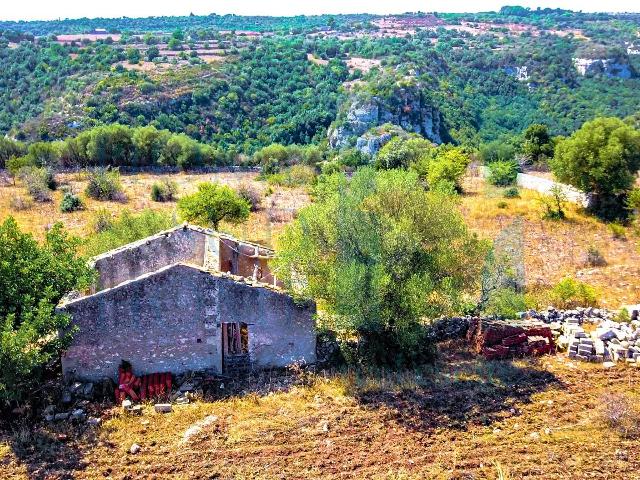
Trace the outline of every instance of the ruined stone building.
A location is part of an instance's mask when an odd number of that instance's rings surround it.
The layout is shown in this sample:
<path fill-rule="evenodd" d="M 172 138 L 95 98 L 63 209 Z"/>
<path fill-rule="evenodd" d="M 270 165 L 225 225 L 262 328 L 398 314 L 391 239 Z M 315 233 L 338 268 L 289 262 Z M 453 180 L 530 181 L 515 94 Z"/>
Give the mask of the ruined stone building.
<path fill-rule="evenodd" d="M 95 288 L 87 294 L 65 300 L 58 310 L 70 314 L 78 330 L 62 360 L 64 375 L 80 379 L 95 380 L 105 377 L 116 378 L 118 365 L 124 360 L 130 362 L 138 375 L 167 371 L 176 374 L 193 370 L 209 370 L 223 374 L 233 374 L 242 368 L 282 367 L 295 362 L 314 363 L 315 357 L 314 304 L 299 305 L 281 290 L 267 263 L 273 252 L 259 245 L 240 241 L 221 233 L 185 224 L 95 257 L 94 264 L 99 276 Z"/>

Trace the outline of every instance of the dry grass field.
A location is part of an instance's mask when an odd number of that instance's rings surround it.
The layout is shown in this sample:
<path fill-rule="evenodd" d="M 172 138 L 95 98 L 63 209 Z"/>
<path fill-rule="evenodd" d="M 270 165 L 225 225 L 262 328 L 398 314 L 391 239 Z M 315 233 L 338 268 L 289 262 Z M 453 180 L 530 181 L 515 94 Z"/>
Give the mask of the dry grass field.
<path fill-rule="evenodd" d="M 507 199 L 503 197 L 504 190 L 490 186 L 480 178 L 469 176 L 464 183 L 465 192 L 460 201 L 460 208 L 470 228 L 484 238 L 494 239 L 501 231 L 520 217 L 523 222 L 524 259 L 528 284 L 537 289 L 545 289 L 568 275 L 597 287 L 601 305 L 613 309 L 640 302 L 640 261 L 639 236 L 634 227 L 625 228 L 625 238 L 615 238 L 606 224 L 586 214 L 574 204 L 567 204 L 567 219 L 563 221 L 543 220 L 539 193 L 520 189 L 520 198 Z M 0 182 L 0 220 L 13 214 L 22 228 L 41 238 L 47 227 L 58 221 L 63 222 L 70 231 L 79 236 L 91 234 L 92 217 L 97 209 L 106 208 L 115 216 L 125 208 L 135 213 L 148 208 L 176 213 L 176 203 L 155 203 L 150 199 L 151 184 L 167 177 L 178 184 L 179 195 L 194 192 L 200 182 L 211 181 L 223 183 L 235 188 L 242 184 L 249 185 L 262 193 L 262 209 L 252 214 L 248 222 L 241 225 L 223 224 L 222 229 L 240 238 L 273 246 L 274 240 L 285 225 L 293 219 L 300 208 L 309 202 L 308 194 L 301 188 L 269 188 L 266 182 L 258 180 L 256 172 L 229 172 L 228 173 L 122 174 L 122 182 L 128 199 L 126 203 L 94 201 L 83 196 L 86 181 L 82 173 L 61 174 L 57 176 L 60 183 L 81 194 L 87 205 L 86 210 L 72 213 L 60 213 L 59 208 L 62 191 L 55 192 L 53 202 L 41 204 L 35 203 L 27 210 L 17 211 L 10 206 L 16 197 L 28 198 L 26 191 L 19 183 L 15 186 L 9 181 Z M 588 248 L 596 248 L 608 263 L 604 266 L 594 267 L 584 264 Z"/>
<path fill-rule="evenodd" d="M 624 305 L 640 303 L 640 261 L 639 238 L 635 228 L 631 227 L 625 228 L 625 238 L 615 238 L 608 225 L 587 214 L 575 204 L 566 203 L 566 220 L 560 221 L 543 219 L 544 208 L 540 202 L 540 194 L 520 188 L 520 198 L 507 199 L 503 195 L 504 189 L 492 187 L 479 178 L 467 177 L 465 185 L 465 194 L 461 199 L 461 210 L 470 228 L 484 238 L 494 238 L 517 219 L 522 219 L 523 226 L 524 260 L 528 286 L 545 288 L 568 276 L 576 278 L 597 288 L 601 305 L 608 308 L 617 309 Z M 585 263 L 588 248 L 596 248 L 608 263 L 604 266 L 593 267 Z"/>
<path fill-rule="evenodd" d="M 100 411 L 104 422 L 98 428 L 65 424 L 17 424 L 0 436 L 0 466 L 3 479 L 256 479 L 541 479 L 640 479 L 640 448 L 630 431 L 610 425 L 608 421 L 629 405 L 636 405 L 625 414 L 631 425 L 639 426 L 637 407 L 640 396 L 640 369 L 621 366 L 608 370 L 597 364 L 578 364 L 559 356 L 533 360 L 487 362 L 472 357 L 457 345 L 443 346 L 439 362 L 430 370 L 393 374 L 357 375 L 349 372 L 288 375 L 265 374 L 244 384 L 224 387 L 235 392 L 225 399 L 205 398 L 189 405 L 175 406 L 172 414 L 157 414 L 147 405 L 142 416 L 129 416 L 116 407 Z M 607 413 L 602 408 L 605 399 L 615 398 L 621 410 Z M 185 438 L 186 430 L 213 415 L 197 434 Z M 128 453 L 133 442 L 142 448 L 136 455 Z"/>
<path fill-rule="evenodd" d="M 173 181 L 178 185 L 178 195 L 193 193 L 199 184 L 205 182 L 218 182 L 236 188 L 244 184 L 256 189 L 263 194 L 261 209 L 252 215 L 248 222 L 242 225 L 223 225 L 222 229 L 244 239 L 272 245 L 273 238 L 293 217 L 298 209 L 309 201 L 306 192 L 302 189 L 282 189 L 268 195 L 266 182 L 258 181 L 256 173 L 242 172 L 229 173 L 192 173 L 158 174 L 146 173 L 122 174 L 122 182 L 127 198 L 127 202 L 114 202 L 96 201 L 86 197 L 83 193 L 87 183 L 83 173 L 58 174 L 56 177 L 61 186 L 65 186 L 81 196 L 87 205 L 85 210 L 69 213 L 60 212 L 59 205 L 63 194 L 60 188 L 54 193 L 52 202 L 42 203 L 32 203 L 31 207 L 25 210 L 17 210 L 12 207 L 12 202 L 17 196 L 28 200 L 28 195 L 19 181 L 16 185 L 6 180 L 0 184 L 0 221 L 12 215 L 23 229 L 42 239 L 47 227 L 56 222 L 62 222 L 68 230 L 77 235 L 83 237 L 91 233 L 91 225 L 95 212 L 99 209 L 107 209 L 115 217 L 125 209 L 135 213 L 147 208 L 172 212 L 176 212 L 176 202 L 159 203 L 151 200 L 150 195 L 152 184 L 166 178 Z"/>

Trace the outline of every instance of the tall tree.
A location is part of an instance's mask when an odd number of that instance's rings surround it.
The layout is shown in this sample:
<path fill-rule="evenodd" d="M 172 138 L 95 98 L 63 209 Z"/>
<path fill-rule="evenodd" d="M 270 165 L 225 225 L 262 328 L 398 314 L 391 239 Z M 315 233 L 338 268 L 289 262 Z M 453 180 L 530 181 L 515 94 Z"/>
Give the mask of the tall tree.
<path fill-rule="evenodd" d="M 426 318 L 459 311 L 477 284 L 486 246 L 469 232 L 451 197 L 424 189 L 416 173 L 399 170 L 377 171 L 362 167 L 349 181 L 342 173 L 329 176 L 316 190 L 316 202 L 300 211 L 298 218 L 286 228 L 278 241 L 278 253 L 274 269 L 296 295 L 316 299 L 324 305 L 333 322 L 332 326 L 345 338 L 357 338 L 359 359 L 370 363 L 402 365 L 419 363 L 429 358 L 432 344 L 425 334 L 422 321 Z"/>
<path fill-rule="evenodd" d="M 211 227 L 217 230 L 221 221 L 227 221 L 233 223 L 240 223 L 244 221 L 249 217 L 250 211 L 250 206 L 248 202 L 237 194 L 234 190 L 227 186 L 214 183 L 203 183 L 198 186 L 198 191 L 191 195 L 186 196 L 180 199 L 178 203 L 178 209 L 182 218 L 188 221 Z"/>

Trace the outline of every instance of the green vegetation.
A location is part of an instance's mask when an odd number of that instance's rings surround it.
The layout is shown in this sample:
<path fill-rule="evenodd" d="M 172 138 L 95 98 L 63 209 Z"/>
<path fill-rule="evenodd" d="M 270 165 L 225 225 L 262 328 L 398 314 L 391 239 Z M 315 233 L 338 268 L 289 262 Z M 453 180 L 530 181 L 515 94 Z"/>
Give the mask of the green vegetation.
<path fill-rule="evenodd" d="M 95 234 L 89 237 L 85 246 L 86 255 L 94 256 L 152 235 L 175 226 L 177 222 L 173 215 L 148 209 L 139 214 L 133 214 L 125 209 L 115 221 L 107 211 L 99 211 L 96 215 L 93 226 Z"/>
<path fill-rule="evenodd" d="M 598 298 L 597 293 L 594 288 L 587 284 L 570 278 L 565 278 L 558 283 L 552 288 L 550 297 L 552 302 L 555 307 L 563 309 L 569 309 L 579 307 L 598 306 Z"/>
<path fill-rule="evenodd" d="M 518 313 L 525 311 L 527 307 L 525 295 L 522 293 L 516 292 L 512 289 L 508 288 L 502 288 L 493 292 L 484 308 L 483 313 L 487 315 L 493 315 L 504 318 L 511 319 L 516 318 Z"/>
<path fill-rule="evenodd" d="M 523 135 L 524 140 L 521 151 L 535 163 L 543 163 L 549 158 L 553 156 L 554 150 L 554 146 L 551 138 L 550 138 L 547 126 L 542 124 L 533 124 L 526 129 Z"/>
<path fill-rule="evenodd" d="M 84 208 L 84 204 L 79 196 L 74 194 L 66 191 L 60 204 L 60 208 L 61 212 L 66 213 L 82 210 Z"/>
<path fill-rule="evenodd" d="M 0 324 L 0 406 L 5 406 L 10 402 L 17 402 L 25 398 L 42 377 L 45 366 L 59 356 L 73 332 L 68 330 L 62 335 L 58 334 L 69 326 L 70 320 L 67 316 L 55 314 L 54 308 L 63 296 L 74 289 L 86 288 L 93 279 L 92 270 L 88 267 L 85 259 L 77 255 L 79 240 L 68 236 L 59 223 L 47 232 L 44 244 L 38 244 L 31 235 L 22 233 L 13 219 L 9 218 L 0 225 Z"/>
<path fill-rule="evenodd" d="M 87 172 L 88 178 L 88 182 L 85 193 L 90 197 L 97 200 L 108 201 L 122 201 L 126 199 L 123 190 L 120 177 L 120 171 L 116 169 L 98 167 Z"/>
<path fill-rule="evenodd" d="M 336 174 L 322 181 L 315 190 L 316 202 L 300 211 L 298 218 L 286 228 L 279 241 L 276 268 L 279 276 L 299 296 L 319 299 L 326 308 L 331 326 L 343 339 L 344 353 L 351 361 L 369 364 L 401 366 L 420 363 L 429 359 L 433 350 L 421 320 L 459 311 L 467 299 L 466 295 L 475 289 L 486 246 L 468 232 L 451 198 L 440 193 L 425 190 L 415 173 L 401 170 L 375 171 L 368 167 L 357 171 L 349 181 L 343 174 Z"/>
<path fill-rule="evenodd" d="M 640 132 L 619 119 L 613 118 L 598 118 L 592 121 L 587 122 L 577 131 L 568 138 L 560 141 L 557 146 L 555 156 L 550 163 L 554 173 L 559 180 L 570 184 L 587 193 L 592 193 L 594 200 L 591 209 L 603 218 L 614 219 L 624 216 L 624 203 L 627 195 L 634 185 L 637 172 L 640 168 Z"/>
<path fill-rule="evenodd" d="M 295 165 L 285 169 L 280 172 L 271 174 L 267 178 L 268 183 L 272 185 L 276 185 L 288 187 L 293 187 L 309 185 L 313 184 L 316 178 L 316 174 L 314 168 L 304 165 Z"/>
<path fill-rule="evenodd" d="M 164 179 L 160 182 L 156 182 L 152 185 L 151 194 L 151 200 L 158 202 L 164 202 L 175 201 L 178 190 L 176 182 L 166 179 Z"/>
<path fill-rule="evenodd" d="M 518 166 L 512 161 L 495 161 L 489 165 L 489 175 L 488 179 L 491 184 L 498 186 L 507 186 L 515 184 L 518 172 Z"/>
<path fill-rule="evenodd" d="M 214 183 L 203 183 L 199 185 L 196 193 L 182 197 L 178 203 L 178 209 L 182 218 L 187 221 L 204 226 L 208 226 L 217 231 L 222 220 L 233 223 L 242 223 L 249 217 L 251 205 L 228 186 Z"/>

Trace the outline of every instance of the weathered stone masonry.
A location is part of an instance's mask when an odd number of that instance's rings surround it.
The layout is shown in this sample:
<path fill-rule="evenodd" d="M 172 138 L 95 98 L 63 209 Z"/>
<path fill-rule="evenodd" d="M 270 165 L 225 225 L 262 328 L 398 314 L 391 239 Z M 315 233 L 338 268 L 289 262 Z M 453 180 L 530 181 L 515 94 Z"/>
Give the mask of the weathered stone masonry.
<path fill-rule="evenodd" d="M 237 276 L 222 274 L 211 267 L 211 260 L 206 260 L 207 242 L 216 237 L 206 230 L 189 227 L 174 230 L 118 250 L 96 259 L 100 280 L 97 292 L 62 304 L 59 309 L 70 314 L 79 330 L 62 360 L 64 375 L 90 380 L 116 376 L 118 366 L 123 359 L 131 362 L 139 375 L 162 371 L 180 373 L 191 370 L 211 370 L 221 373 L 236 365 L 239 358 L 246 358 L 253 368 L 281 367 L 299 361 L 313 364 L 315 360 L 314 304 L 297 305 L 290 296 L 264 283 L 249 281 Z M 257 264 L 265 278 L 272 279 L 264 257 L 270 252 L 262 247 L 235 243 L 228 246 L 237 255 L 244 250 L 258 253 L 255 259 L 241 253 L 234 270 L 255 274 Z M 223 334 L 231 323 L 240 326 L 246 334 L 242 340 L 243 355 L 230 355 L 223 340 Z M 218 250 L 227 250 L 226 244 L 235 240 L 223 237 L 217 245 Z M 221 255 L 219 262 L 228 260 Z"/>

